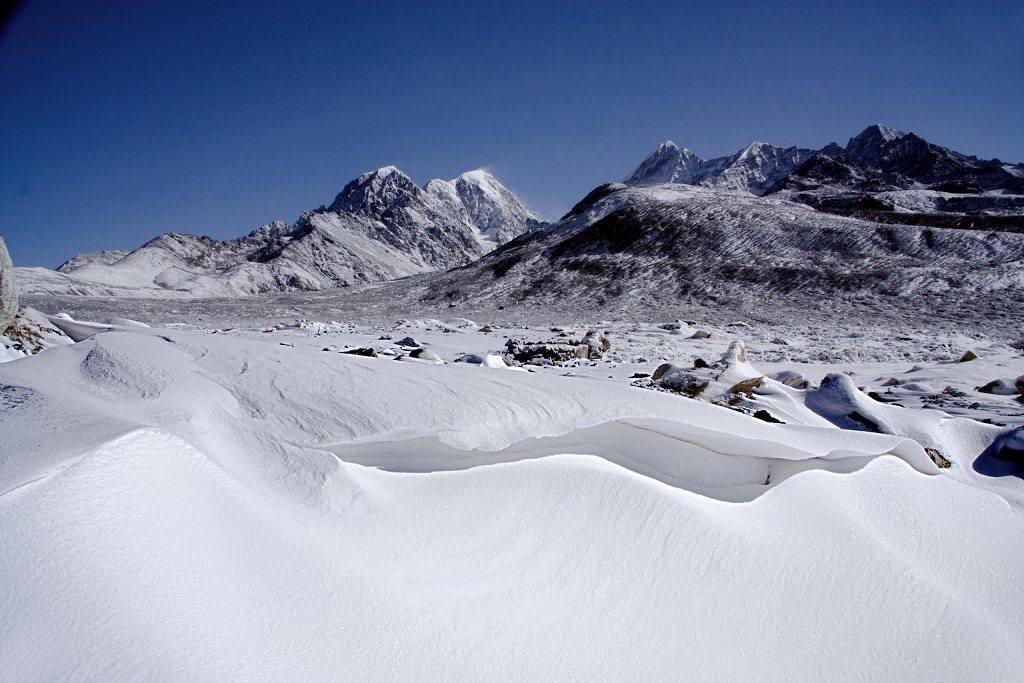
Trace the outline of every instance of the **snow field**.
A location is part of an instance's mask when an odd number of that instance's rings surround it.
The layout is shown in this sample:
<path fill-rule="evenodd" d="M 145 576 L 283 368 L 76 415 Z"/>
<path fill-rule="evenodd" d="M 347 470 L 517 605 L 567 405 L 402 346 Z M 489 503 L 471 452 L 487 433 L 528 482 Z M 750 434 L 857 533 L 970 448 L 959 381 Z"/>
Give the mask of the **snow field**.
<path fill-rule="evenodd" d="M 981 443 L 1006 429 L 942 417 L 940 412 L 876 405 L 902 431 L 930 435 L 955 461 L 949 471 L 936 469 L 907 435 L 858 433 L 822 423 L 772 425 L 714 404 L 629 386 L 629 375 L 661 359 L 536 368 L 531 373 L 462 364 L 429 365 L 339 354 L 337 349 L 376 344 L 383 352 L 407 334 L 449 362 L 460 354 L 500 350 L 508 330 L 485 333 L 469 320 L 402 322 L 389 333 L 327 322 L 262 332 L 205 332 L 128 326 L 1 366 L 0 543 L 0 665 L 13 679 L 451 679 L 791 679 L 1012 680 L 1024 665 L 1022 480 L 984 477 L 970 467 Z M 618 330 L 611 354 L 668 339 L 682 363 L 683 335 Z M 972 373 L 1016 362 L 1008 351 L 991 350 Z M 724 353 L 725 331 L 704 342 Z M 925 371 L 965 370 L 935 360 Z M 856 373 L 885 375 L 870 364 Z M 751 350 L 750 369 L 765 371 Z M 793 416 L 812 414 L 794 403 Z"/>

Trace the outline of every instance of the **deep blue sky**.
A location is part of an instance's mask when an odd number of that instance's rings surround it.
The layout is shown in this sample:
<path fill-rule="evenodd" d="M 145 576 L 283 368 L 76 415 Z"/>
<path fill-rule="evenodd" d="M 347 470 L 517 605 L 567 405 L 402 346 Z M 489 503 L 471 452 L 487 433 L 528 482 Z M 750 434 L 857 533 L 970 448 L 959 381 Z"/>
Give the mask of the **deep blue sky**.
<path fill-rule="evenodd" d="M 978 156 L 1024 162 L 1024 2 L 723 2 L 367 2 L 178 2 L 29 0 L 16 12 L 0 39 L 0 229 L 16 264 L 55 267 L 74 254 L 106 248 L 134 248 L 163 231 L 182 231 L 230 239 L 273 219 L 294 220 L 302 210 L 330 202 L 346 182 L 366 170 L 394 163 L 420 183 L 484 166 L 543 215 L 555 218 L 596 185 L 625 177 L 657 144 L 669 138 L 705 157 L 728 155 L 754 140 L 814 147 L 846 139 L 875 121 L 919 133 L 930 141 Z"/>

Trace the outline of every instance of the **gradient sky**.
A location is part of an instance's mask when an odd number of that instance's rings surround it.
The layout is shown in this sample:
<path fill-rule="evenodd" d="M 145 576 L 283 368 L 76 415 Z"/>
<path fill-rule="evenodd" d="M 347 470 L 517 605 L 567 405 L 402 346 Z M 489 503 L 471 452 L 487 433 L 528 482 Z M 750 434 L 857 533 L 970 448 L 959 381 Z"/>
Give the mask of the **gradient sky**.
<path fill-rule="evenodd" d="M 12 16 L 0 37 L 0 229 L 16 265 L 55 267 L 75 254 L 102 249 L 133 249 L 161 232 L 178 231 L 232 239 L 274 219 L 295 220 L 302 210 L 329 204 L 345 183 L 364 171 L 394 163 L 419 183 L 484 166 L 540 213 L 554 219 L 602 181 L 621 180 L 664 139 L 672 139 L 706 158 L 735 152 L 754 140 L 812 147 L 846 139 L 878 121 L 968 154 L 1024 162 L 1024 2 L 723 2 L 365 2 L 176 2 L 27 0 Z"/>

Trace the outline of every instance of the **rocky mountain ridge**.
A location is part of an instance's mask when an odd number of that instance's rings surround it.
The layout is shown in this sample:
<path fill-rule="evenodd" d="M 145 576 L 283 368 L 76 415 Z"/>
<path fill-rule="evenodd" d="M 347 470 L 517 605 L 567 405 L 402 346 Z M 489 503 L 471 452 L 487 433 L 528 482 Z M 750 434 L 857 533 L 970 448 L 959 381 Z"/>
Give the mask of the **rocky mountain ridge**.
<path fill-rule="evenodd" d="M 888 223 L 898 223 L 903 215 L 914 214 L 910 222 L 941 227 L 1024 228 L 1024 164 L 1008 164 L 997 159 L 984 160 L 929 143 L 918 135 L 875 124 L 849 139 L 845 147 L 833 142 L 818 150 L 755 143 L 732 155 L 706 161 L 669 141 L 662 144 L 627 177 L 626 184 L 647 185 L 670 183 L 743 190 L 759 196 L 775 195 L 825 211 Z M 970 221 L 957 220 L 969 215 Z"/>
<path fill-rule="evenodd" d="M 361 175 L 346 185 L 330 205 L 304 212 L 292 225 L 279 220 L 260 227 L 244 237 L 224 241 L 176 232 L 160 235 L 132 252 L 105 251 L 77 256 L 54 271 L 22 268 L 18 278 L 33 292 L 55 294 L 91 294 L 99 296 L 175 296 L 226 297 L 269 292 L 321 290 L 399 278 L 466 264 L 519 234 L 547 224 L 486 171 L 470 171 L 450 181 L 433 180 L 423 189 L 397 168 L 389 166 Z"/>

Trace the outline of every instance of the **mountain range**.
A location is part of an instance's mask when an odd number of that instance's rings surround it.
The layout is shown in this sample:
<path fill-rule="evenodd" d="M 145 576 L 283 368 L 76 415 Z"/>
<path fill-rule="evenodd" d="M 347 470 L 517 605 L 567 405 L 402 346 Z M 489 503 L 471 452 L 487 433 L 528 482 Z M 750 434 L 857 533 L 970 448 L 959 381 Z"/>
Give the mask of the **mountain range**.
<path fill-rule="evenodd" d="M 666 140 L 625 179 L 626 184 L 647 185 L 674 183 L 746 191 L 760 196 L 775 195 L 826 211 L 888 223 L 907 222 L 938 227 L 1020 227 L 1024 208 L 1024 164 L 1008 164 L 997 159 L 983 160 L 932 144 L 920 137 L 876 123 L 849 140 L 845 147 L 833 142 L 817 150 L 755 142 L 733 155 L 706 160 Z"/>
<path fill-rule="evenodd" d="M 328 290 L 422 275 L 393 296 L 430 304 L 456 306 L 469 300 L 493 302 L 497 308 L 528 304 L 596 311 L 609 302 L 708 300 L 754 292 L 759 296 L 857 294 L 893 296 L 952 293 L 962 297 L 995 294 L 1024 304 L 1024 165 L 977 159 L 930 143 L 915 135 L 875 124 L 841 146 L 833 143 L 819 150 L 754 143 L 736 154 L 706 161 L 666 141 L 622 183 L 608 183 L 594 190 L 559 221 L 548 225 L 485 171 L 472 171 L 450 181 L 432 180 L 422 188 L 394 166 L 366 173 L 346 185 L 331 204 L 302 214 L 294 223 L 272 222 L 239 239 L 225 241 L 174 233 L 162 235 L 130 253 L 107 251 L 75 257 L 57 270 L 18 269 L 19 287 L 30 295 L 225 297 L 263 293 Z"/>
<path fill-rule="evenodd" d="M 394 279 L 454 267 L 472 261 L 515 236 L 546 224 L 490 174 L 481 170 L 468 172 L 451 181 L 432 180 L 422 188 L 399 169 L 389 166 L 362 175 L 345 186 L 330 205 L 304 212 L 293 224 L 277 221 L 264 225 L 243 237 L 224 241 L 182 233 L 161 234 L 134 251 L 103 251 L 74 257 L 54 271 L 40 268 L 19 268 L 18 277 L 24 291 L 59 295 L 225 297 L 280 291 L 313 291 Z"/>

